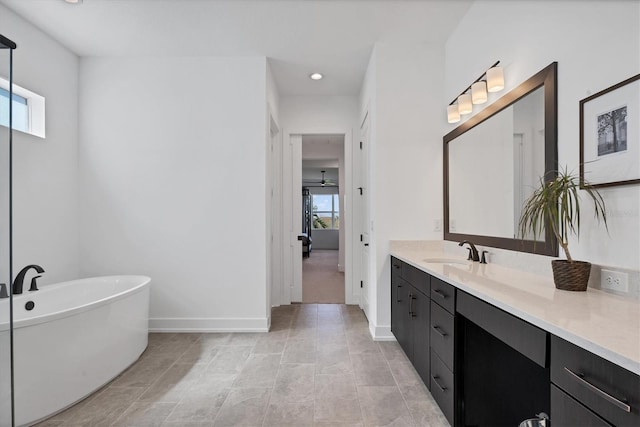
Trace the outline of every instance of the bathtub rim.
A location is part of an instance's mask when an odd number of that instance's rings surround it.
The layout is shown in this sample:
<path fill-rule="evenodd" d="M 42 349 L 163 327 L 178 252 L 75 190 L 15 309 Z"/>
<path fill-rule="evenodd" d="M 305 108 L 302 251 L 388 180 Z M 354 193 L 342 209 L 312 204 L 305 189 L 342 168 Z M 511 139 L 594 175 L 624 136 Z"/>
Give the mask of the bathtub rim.
<path fill-rule="evenodd" d="M 150 285 L 151 279 L 149 276 L 139 275 L 112 275 L 108 276 L 98 276 L 61 282 L 48 285 L 41 290 L 45 290 L 49 286 L 53 286 L 78 282 L 90 281 L 93 279 L 116 279 L 121 278 L 140 279 L 141 283 L 125 290 L 91 302 L 83 305 L 67 309 L 49 313 L 40 316 L 17 320 L 13 319 L 13 328 L 14 330 L 56 320 L 59 319 L 76 315 L 96 308 L 103 305 L 125 298 L 129 295 L 135 294 L 143 291 Z M 24 293 L 18 296 L 14 296 L 13 303 L 15 305 L 23 300 L 28 300 L 28 293 Z M 9 322 L 0 323 L 0 332 L 9 331 Z"/>

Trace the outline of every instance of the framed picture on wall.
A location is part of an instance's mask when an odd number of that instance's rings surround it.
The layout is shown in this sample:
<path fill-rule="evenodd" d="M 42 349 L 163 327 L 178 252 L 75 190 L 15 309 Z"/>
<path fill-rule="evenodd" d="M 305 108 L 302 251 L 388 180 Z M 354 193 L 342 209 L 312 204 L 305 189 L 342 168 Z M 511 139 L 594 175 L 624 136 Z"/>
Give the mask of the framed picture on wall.
<path fill-rule="evenodd" d="M 628 79 L 588 97 L 580 101 L 580 176 L 581 188 L 587 182 L 595 187 L 605 187 L 640 183 L 640 73 Z"/>

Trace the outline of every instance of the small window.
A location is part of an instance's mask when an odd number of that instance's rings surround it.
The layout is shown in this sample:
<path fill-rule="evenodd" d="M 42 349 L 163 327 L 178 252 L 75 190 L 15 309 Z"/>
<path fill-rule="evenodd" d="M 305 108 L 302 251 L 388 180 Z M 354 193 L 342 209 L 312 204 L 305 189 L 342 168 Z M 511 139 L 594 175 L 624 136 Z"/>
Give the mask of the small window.
<path fill-rule="evenodd" d="M 29 112 L 27 99 L 14 93 L 13 96 L 13 114 L 12 118 L 13 124 L 13 129 L 19 130 L 23 132 L 27 132 L 29 128 Z M 8 127 L 9 123 L 9 99 L 10 95 L 8 90 L 0 87 L 0 125 Z"/>
<path fill-rule="evenodd" d="M 12 123 L 13 129 L 43 138 L 45 137 L 45 98 L 35 93 L 14 84 L 13 86 L 12 103 L 13 110 Z M 9 84 L 7 80 L 0 78 L 0 125 L 8 128 L 9 122 Z"/>
<path fill-rule="evenodd" d="M 313 229 L 339 229 L 339 194 L 312 194 L 313 218 Z"/>

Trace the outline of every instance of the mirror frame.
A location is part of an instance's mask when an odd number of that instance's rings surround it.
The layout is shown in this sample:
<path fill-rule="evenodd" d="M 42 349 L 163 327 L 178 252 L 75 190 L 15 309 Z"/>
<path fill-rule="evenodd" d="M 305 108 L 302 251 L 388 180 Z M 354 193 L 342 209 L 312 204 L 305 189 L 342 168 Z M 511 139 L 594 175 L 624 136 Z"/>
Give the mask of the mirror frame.
<path fill-rule="evenodd" d="M 557 149 L 557 62 L 553 62 L 536 74 L 525 81 L 447 134 L 443 137 L 444 211 L 444 240 L 457 241 L 469 240 L 475 244 L 515 251 L 532 253 L 557 257 L 559 250 L 557 241 L 548 224 L 545 228 L 545 241 L 521 240 L 523 239 L 456 233 L 451 232 L 449 228 L 449 155 L 448 144 L 453 141 L 459 136 L 472 129 L 540 87 L 544 87 L 545 156 L 545 183 L 554 180 L 557 175 L 558 162 Z"/>

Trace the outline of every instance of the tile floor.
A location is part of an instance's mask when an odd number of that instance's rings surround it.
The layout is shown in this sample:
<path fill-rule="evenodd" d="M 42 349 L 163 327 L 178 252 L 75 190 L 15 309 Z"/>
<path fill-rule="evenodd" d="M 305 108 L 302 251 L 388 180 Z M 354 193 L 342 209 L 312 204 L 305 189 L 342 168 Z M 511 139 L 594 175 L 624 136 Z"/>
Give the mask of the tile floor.
<path fill-rule="evenodd" d="M 311 304 L 275 307 L 272 317 L 272 331 L 268 333 L 150 334 L 148 348 L 136 363 L 105 387 L 74 406 L 37 426 L 174 426 L 178 427 L 239 426 L 448 426 L 447 422 L 406 357 L 396 342 L 375 342 L 370 338 L 365 317 L 358 306 Z"/>

